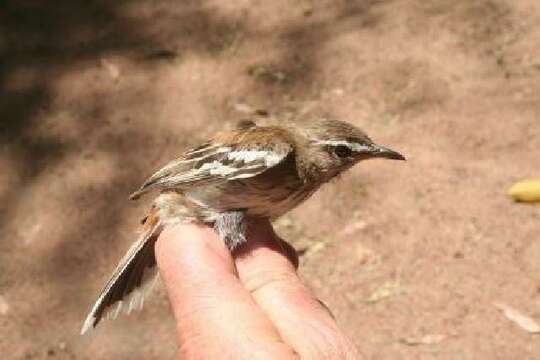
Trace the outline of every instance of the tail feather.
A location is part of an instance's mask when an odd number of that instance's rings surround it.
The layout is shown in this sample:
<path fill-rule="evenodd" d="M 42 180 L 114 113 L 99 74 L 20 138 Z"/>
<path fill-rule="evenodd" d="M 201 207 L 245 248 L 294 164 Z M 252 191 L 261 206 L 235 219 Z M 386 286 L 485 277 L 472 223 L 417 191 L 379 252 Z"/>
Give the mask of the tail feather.
<path fill-rule="evenodd" d="M 157 239 L 162 229 L 160 222 L 153 208 L 145 223 L 144 231 L 139 238 L 131 247 L 116 268 L 111 277 L 103 289 L 83 324 L 81 334 L 85 333 L 96 326 L 103 317 L 111 318 L 115 318 L 123 307 L 128 314 L 134 308 L 142 308 L 144 297 L 151 289 L 157 280 L 157 273 L 154 246 Z"/>

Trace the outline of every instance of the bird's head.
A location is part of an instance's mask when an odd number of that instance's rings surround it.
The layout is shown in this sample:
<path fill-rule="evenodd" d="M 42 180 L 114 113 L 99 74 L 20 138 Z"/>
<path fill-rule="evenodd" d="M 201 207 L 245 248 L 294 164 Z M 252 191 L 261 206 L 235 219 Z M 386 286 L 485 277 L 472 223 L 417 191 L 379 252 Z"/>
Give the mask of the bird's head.
<path fill-rule="evenodd" d="M 309 161 L 321 172 L 324 173 L 327 180 L 341 173 L 360 161 L 373 158 L 382 158 L 396 160 L 405 160 L 404 156 L 397 152 L 381 145 L 374 143 L 363 131 L 352 125 L 343 121 L 323 119 L 312 122 L 302 131 L 303 138 L 307 140 L 307 147 L 310 150 L 305 155 L 310 157 Z"/>

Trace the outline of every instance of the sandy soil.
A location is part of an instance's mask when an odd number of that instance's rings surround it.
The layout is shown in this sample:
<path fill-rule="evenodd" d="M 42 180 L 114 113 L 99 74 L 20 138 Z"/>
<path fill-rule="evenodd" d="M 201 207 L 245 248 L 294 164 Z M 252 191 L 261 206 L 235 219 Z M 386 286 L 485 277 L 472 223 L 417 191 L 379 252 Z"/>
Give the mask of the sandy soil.
<path fill-rule="evenodd" d="M 374 161 L 359 166 L 277 223 L 279 231 L 305 253 L 300 271 L 368 359 L 540 359 L 540 340 L 505 317 L 493 303 L 502 303 L 540 321 L 540 207 L 515 204 L 504 193 L 515 180 L 540 175 L 540 3 L 535 0 L 500 0 L 220 1 L 142 1 L 58 0 L 54 6 L 31 0 L 7 0 L 0 6 L 0 352 L 2 359 L 172 359 L 175 353 L 174 324 L 163 292 L 157 292 L 141 313 L 106 323 L 86 338 L 78 335 L 81 322 L 95 296 L 133 238 L 136 226 L 150 200 L 129 203 L 127 196 L 157 167 L 215 131 L 246 115 L 246 109 L 268 109 L 287 121 L 302 113 L 331 114 L 362 127 L 378 142 L 393 146 L 408 156 L 408 163 Z"/>

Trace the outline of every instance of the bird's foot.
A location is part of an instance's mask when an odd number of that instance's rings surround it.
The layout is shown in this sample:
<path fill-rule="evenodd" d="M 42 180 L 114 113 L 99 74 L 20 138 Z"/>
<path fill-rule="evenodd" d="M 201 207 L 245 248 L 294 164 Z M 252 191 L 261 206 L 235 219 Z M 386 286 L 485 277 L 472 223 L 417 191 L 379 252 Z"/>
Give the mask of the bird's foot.
<path fill-rule="evenodd" d="M 229 211 L 220 214 L 215 221 L 214 228 L 218 235 L 225 243 L 231 252 L 247 241 L 246 234 L 245 212 L 242 210 L 238 210 L 234 211 Z"/>

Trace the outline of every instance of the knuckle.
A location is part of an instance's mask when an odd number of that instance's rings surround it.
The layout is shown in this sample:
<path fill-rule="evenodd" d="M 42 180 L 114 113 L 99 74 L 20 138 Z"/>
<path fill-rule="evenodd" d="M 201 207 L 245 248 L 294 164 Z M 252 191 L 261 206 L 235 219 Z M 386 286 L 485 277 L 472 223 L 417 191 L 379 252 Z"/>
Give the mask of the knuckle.
<path fill-rule="evenodd" d="M 288 271 L 283 271 L 275 270 L 265 271 L 261 270 L 252 274 L 244 280 L 244 286 L 250 293 L 254 294 L 270 288 L 285 288 L 296 285 L 298 284 L 299 280 L 296 274 L 292 273 Z"/>
<path fill-rule="evenodd" d="M 329 329 L 319 331 L 318 335 L 313 336 L 312 341 L 312 350 L 310 355 L 305 358 L 322 359 L 333 359 L 340 360 L 357 359 L 358 355 L 354 347 L 351 342 L 339 333 Z"/>

